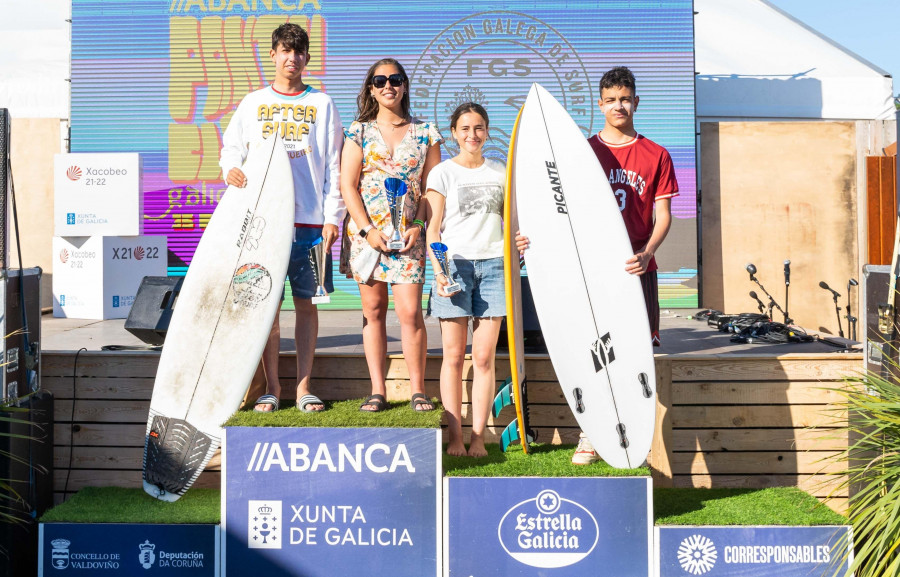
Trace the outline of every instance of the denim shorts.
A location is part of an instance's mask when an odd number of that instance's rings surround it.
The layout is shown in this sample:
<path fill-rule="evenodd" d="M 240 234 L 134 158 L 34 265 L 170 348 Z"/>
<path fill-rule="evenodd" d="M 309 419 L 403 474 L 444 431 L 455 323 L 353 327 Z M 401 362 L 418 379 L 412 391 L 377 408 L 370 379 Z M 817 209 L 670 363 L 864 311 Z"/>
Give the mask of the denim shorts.
<path fill-rule="evenodd" d="M 451 278 L 460 285 L 461 290 L 450 297 L 442 297 L 437 294 L 436 282 L 433 282 L 429 297 L 428 314 L 438 318 L 451 318 L 470 317 L 481 318 L 506 316 L 506 306 L 504 281 L 503 258 L 469 260 L 465 259 L 449 259 Z"/>
<path fill-rule="evenodd" d="M 315 294 L 317 286 L 309 257 L 309 250 L 314 242 L 322 236 L 322 229 L 315 227 L 294 227 L 295 233 L 288 268 L 288 276 L 293 297 L 305 299 L 311 299 Z M 323 285 L 328 293 L 334 292 L 332 276 L 332 258 L 329 250 L 326 254 L 326 273 Z"/>

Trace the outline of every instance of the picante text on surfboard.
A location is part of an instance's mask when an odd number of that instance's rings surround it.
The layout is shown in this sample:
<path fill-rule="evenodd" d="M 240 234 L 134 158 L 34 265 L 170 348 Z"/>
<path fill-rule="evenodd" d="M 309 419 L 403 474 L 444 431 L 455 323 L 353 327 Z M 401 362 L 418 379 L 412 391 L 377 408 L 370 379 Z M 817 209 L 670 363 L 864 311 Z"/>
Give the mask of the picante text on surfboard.
<path fill-rule="evenodd" d="M 554 193 L 553 198 L 557 208 L 557 212 L 561 214 L 568 214 L 567 207 L 562 189 L 559 173 L 555 162 L 545 161 L 546 166 L 551 188 Z"/>

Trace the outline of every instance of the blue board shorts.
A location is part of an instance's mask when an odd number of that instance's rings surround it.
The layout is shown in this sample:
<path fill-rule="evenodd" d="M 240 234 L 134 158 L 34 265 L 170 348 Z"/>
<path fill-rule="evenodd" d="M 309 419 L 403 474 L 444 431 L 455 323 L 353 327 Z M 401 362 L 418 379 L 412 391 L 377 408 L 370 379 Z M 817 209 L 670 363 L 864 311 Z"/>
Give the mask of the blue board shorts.
<path fill-rule="evenodd" d="M 470 260 L 464 259 L 449 259 L 451 278 L 460 285 L 461 290 L 450 297 L 442 297 L 437 294 L 436 282 L 433 281 L 429 296 L 428 314 L 441 319 L 467 317 L 483 318 L 492 317 L 501 317 L 506 315 L 506 305 L 504 281 L 503 257 Z"/>
<path fill-rule="evenodd" d="M 292 297 L 310 300 L 315 294 L 317 286 L 309 257 L 309 250 L 315 241 L 322 237 L 322 229 L 318 227 L 294 227 L 295 231 L 288 268 L 288 278 L 290 282 Z M 332 273 L 332 260 L 331 253 L 329 250 L 326 254 L 326 273 L 323 285 L 328 293 L 334 292 Z"/>

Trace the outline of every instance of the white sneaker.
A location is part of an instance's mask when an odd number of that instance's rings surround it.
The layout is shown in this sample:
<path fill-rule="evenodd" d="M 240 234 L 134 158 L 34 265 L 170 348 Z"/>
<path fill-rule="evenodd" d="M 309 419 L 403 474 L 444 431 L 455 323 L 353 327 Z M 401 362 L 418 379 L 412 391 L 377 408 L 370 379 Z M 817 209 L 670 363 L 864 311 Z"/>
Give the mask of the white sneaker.
<path fill-rule="evenodd" d="M 579 438 L 579 442 L 577 446 L 571 462 L 575 465 L 588 465 L 601 460 L 600 456 L 595 451 L 589 439 L 582 433 Z"/>

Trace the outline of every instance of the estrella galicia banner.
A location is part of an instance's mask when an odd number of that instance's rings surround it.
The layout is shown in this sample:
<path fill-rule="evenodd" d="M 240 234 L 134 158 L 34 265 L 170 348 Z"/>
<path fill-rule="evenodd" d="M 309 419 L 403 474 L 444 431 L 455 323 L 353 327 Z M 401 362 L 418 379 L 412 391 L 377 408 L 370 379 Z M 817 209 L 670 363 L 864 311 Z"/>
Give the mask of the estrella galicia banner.
<path fill-rule="evenodd" d="M 440 429 L 337 428 L 286 428 L 228 427 L 225 436 L 223 471 L 225 475 L 223 525 L 225 544 L 223 573 L 230 576 L 281 575 L 312 577 L 387 575 L 394 577 L 422 577 L 439 573 L 440 450 Z"/>
<path fill-rule="evenodd" d="M 657 527 L 657 545 L 659 549 L 659 577 L 768 577 L 774 575 L 781 577 L 828 577 L 845 574 L 852 559 L 845 558 L 840 549 L 851 537 L 850 528 L 845 526 L 798 527 Z"/>
<path fill-rule="evenodd" d="M 149 577 L 214 577 L 219 575 L 220 562 L 219 547 L 219 527 L 215 525 L 62 523 L 45 523 L 40 525 L 39 548 L 39 577 L 91 576 L 96 577 L 133 577 L 139 575 Z"/>
<path fill-rule="evenodd" d="M 450 574 L 474 577 L 502 576 L 569 577 L 612 575 L 619 577 L 647 577 L 651 571 L 652 535 L 651 482 L 650 478 L 446 478 L 445 483 L 445 559 Z"/>

